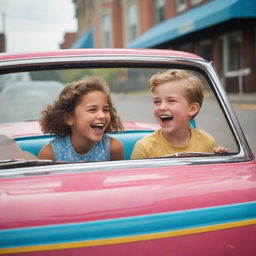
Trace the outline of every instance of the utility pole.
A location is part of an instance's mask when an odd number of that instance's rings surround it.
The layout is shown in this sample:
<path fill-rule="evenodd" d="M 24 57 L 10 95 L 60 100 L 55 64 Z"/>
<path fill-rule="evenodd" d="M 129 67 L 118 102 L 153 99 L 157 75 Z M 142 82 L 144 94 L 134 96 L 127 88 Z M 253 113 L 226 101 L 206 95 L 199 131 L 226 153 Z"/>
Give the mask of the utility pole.
<path fill-rule="evenodd" d="M 2 12 L 2 33 L 5 34 L 5 14 L 6 13 Z"/>
<path fill-rule="evenodd" d="M 0 52 L 2 52 L 6 51 L 6 39 L 5 34 L 6 30 L 5 23 L 5 14 L 6 13 L 2 12 L 2 32 L 0 32 Z"/>

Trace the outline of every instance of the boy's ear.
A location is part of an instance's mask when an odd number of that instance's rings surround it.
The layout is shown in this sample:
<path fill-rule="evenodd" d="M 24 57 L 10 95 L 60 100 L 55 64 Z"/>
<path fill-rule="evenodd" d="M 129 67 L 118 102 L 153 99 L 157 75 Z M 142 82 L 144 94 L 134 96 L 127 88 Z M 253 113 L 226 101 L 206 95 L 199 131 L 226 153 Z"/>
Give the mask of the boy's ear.
<path fill-rule="evenodd" d="M 198 102 L 195 102 L 190 105 L 189 116 L 193 117 L 196 116 L 200 109 L 200 106 Z"/>
<path fill-rule="evenodd" d="M 66 124 L 67 125 L 72 126 L 73 124 L 73 119 L 71 114 L 66 113 L 64 116 L 64 121 Z"/>

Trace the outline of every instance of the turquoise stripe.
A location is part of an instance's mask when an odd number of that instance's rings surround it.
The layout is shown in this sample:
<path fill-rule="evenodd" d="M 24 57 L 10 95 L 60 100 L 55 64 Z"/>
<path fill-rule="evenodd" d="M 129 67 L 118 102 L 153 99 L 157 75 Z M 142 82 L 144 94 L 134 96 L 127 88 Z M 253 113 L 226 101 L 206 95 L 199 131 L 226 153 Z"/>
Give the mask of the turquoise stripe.
<path fill-rule="evenodd" d="M 3 230 L 0 231 L 0 248 L 49 244 L 84 241 L 140 235 L 193 228 L 245 220 L 256 218 L 256 202 L 251 202 L 247 203 L 235 204 L 217 207 L 201 208 L 192 210 L 172 212 L 157 214 L 146 215 L 135 217 L 131 217 L 88 222 L 33 227 L 27 228 L 22 228 Z"/>

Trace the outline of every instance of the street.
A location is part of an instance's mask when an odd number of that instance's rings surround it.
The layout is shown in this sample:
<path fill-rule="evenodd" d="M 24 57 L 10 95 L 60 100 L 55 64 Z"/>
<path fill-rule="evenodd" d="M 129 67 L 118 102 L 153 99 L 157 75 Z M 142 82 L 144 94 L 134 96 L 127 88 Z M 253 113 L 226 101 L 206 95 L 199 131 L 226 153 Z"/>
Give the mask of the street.
<path fill-rule="evenodd" d="M 255 105 L 250 106 L 243 104 L 233 104 L 233 107 L 237 116 L 241 126 L 244 132 L 246 138 L 251 148 L 254 153 L 255 156 L 256 154 L 256 110 Z"/>
<path fill-rule="evenodd" d="M 150 94 L 144 93 L 118 94 L 114 94 L 114 100 L 116 104 L 118 112 L 120 113 L 122 119 L 126 121 L 154 122 L 156 122 L 152 113 L 152 105 L 151 98 Z M 256 104 L 241 104 L 231 103 L 237 116 L 246 138 L 254 154 L 256 155 L 256 108 Z M 204 103 L 204 107 L 200 112 L 199 120 L 197 121 L 198 127 L 205 129 L 209 132 L 214 131 L 215 133 L 220 130 L 218 121 L 219 117 L 215 115 L 216 111 L 215 110 L 216 106 L 209 99 L 205 99 Z M 218 134 L 218 141 L 221 141 L 222 145 L 228 145 L 228 136 L 221 130 Z"/>

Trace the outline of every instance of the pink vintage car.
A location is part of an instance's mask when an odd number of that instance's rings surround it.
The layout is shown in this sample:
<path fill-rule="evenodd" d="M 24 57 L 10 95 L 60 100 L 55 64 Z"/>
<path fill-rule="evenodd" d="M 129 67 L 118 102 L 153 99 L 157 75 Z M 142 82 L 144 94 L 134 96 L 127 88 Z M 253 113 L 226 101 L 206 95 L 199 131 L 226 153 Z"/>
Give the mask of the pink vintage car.
<path fill-rule="evenodd" d="M 0 55 L 0 234 L 0 255 L 31 255 L 35 256 L 60 255 L 109 255 L 182 255 L 233 255 L 256 256 L 256 162 L 222 86 L 211 64 L 194 54 L 168 50 L 100 49 L 85 49 L 83 50 L 63 50 L 51 52 Z M 67 84 L 90 74 L 102 75 L 109 82 L 116 106 L 124 122 L 125 132 L 109 134 L 123 142 L 126 160 L 116 161 L 81 163 L 66 163 L 37 159 L 38 151 L 55 136 L 42 134 L 38 122 L 41 110 L 51 103 L 59 92 Z M 219 154 L 207 154 L 190 152 L 157 158 L 131 160 L 130 156 L 135 142 L 159 128 L 153 117 L 151 97 L 148 88 L 148 81 L 151 75 L 172 68 L 190 70 L 203 81 L 205 98 L 201 111 L 190 124 L 211 133 L 218 145 L 227 147 L 230 152 Z"/>

